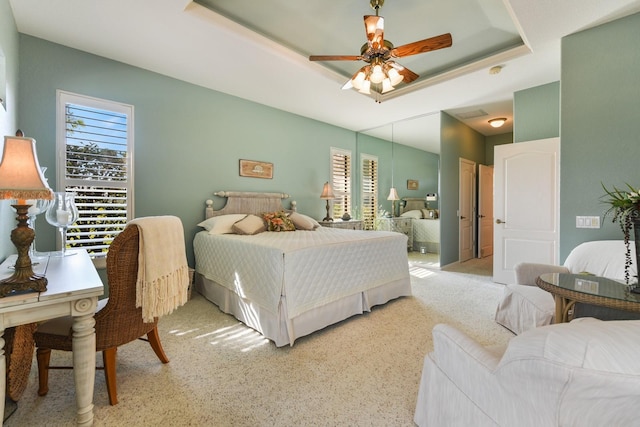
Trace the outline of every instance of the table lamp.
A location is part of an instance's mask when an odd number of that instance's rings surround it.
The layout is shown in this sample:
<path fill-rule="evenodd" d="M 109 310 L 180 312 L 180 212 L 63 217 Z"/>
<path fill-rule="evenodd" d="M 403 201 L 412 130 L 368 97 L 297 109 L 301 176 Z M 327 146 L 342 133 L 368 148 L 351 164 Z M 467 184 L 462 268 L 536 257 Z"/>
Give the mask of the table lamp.
<path fill-rule="evenodd" d="M 13 275 L 6 279 L 0 281 L 0 298 L 5 296 L 14 291 L 31 290 L 41 292 L 46 290 L 47 281 L 46 277 L 33 273 L 32 263 L 28 253 L 31 244 L 35 237 L 35 231 L 28 226 L 28 210 L 31 205 L 27 203 L 27 199 L 52 199 L 53 195 L 43 175 L 37 159 L 35 140 L 31 138 L 5 136 L 4 141 L 3 155 L 0 164 L 0 199 L 17 199 L 16 204 L 12 205 L 16 209 L 18 225 L 11 233 L 11 240 L 15 246 L 18 254 Z"/>
<path fill-rule="evenodd" d="M 397 200 L 400 200 L 400 198 L 395 187 L 391 187 L 387 200 L 393 201 L 392 202 L 392 217 L 396 217 L 396 209 L 395 204 Z"/>
<path fill-rule="evenodd" d="M 335 199 L 335 197 L 331 186 L 328 181 L 324 185 L 322 193 L 320 197 L 321 199 L 326 200 L 326 217 L 322 220 L 325 221 L 333 221 L 333 219 L 329 214 L 330 207 L 329 204 L 329 200 L 331 200 Z"/>

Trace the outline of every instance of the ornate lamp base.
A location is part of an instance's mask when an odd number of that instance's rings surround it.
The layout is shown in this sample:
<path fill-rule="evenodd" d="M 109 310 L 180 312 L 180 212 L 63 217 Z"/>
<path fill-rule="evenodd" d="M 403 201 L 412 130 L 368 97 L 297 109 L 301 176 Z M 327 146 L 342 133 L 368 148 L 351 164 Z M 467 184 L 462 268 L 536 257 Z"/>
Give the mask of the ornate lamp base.
<path fill-rule="evenodd" d="M 329 204 L 329 200 L 326 200 L 326 217 L 322 220 L 325 221 L 333 221 L 333 219 L 334 218 L 330 217 L 329 212 L 330 208 Z"/>
<path fill-rule="evenodd" d="M 11 205 L 16 209 L 18 224 L 11 234 L 11 240 L 17 249 L 18 255 L 15 266 L 14 274 L 8 278 L 0 281 L 0 297 L 4 297 L 14 291 L 26 291 L 31 290 L 41 292 L 46 290 L 47 280 L 45 276 L 38 275 L 33 272 L 31 259 L 28 254 L 29 248 L 35 237 L 35 231 L 28 226 L 28 217 L 27 213 L 30 205 Z"/>

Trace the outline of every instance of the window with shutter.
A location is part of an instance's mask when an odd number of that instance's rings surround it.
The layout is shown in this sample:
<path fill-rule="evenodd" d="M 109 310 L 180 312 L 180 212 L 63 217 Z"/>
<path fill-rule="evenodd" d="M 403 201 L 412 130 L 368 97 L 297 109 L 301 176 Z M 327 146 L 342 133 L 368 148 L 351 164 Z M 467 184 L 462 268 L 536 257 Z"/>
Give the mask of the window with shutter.
<path fill-rule="evenodd" d="M 351 178 L 352 174 L 351 167 L 351 152 L 347 150 L 335 148 L 331 147 L 331 183 L 335 197 L 332 203 L 332 217 L 337 218 L 342 217 L 344 213 L 351 213 Z"/>
<path fill-rule="evenodd" d="M 133 218 L 132 208 L 133 192 L 133 106 L 64 92 L 58 90 L 57 125 L 57 151 L 58 155 L 57 170 L 58 191 L 74 192 L 76 196 L 75 200 L 79 213 L 78 219 L 67 231 L 66 248 L 84 248 L 94 257 L 105 257 L 110 244 L 118 233 L 123 230 L 129 219 Z"/>
<path fill-rule="evenodd" d="M 361 172 L 362 180 L 361 184 L 362 206 L 363 229 L 367 230 L 374 230 L 377 211 L 378 199 L 378 158 L 367 154 L 361 154 Z"/>

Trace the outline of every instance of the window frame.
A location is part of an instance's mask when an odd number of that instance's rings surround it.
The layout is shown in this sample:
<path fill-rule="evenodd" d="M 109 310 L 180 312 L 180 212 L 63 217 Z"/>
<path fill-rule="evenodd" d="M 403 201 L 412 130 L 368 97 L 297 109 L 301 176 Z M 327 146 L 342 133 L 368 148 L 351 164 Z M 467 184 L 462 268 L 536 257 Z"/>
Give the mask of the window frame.
<path fill-rule="evenodd" d="M 342 217 L 345 211 L 351 213 L 353 206 L 353 157 L 351 151 L 343 148 L 331 147 L 330 150 L 330 183 L 336 198 L 330 201 L 330 210 L 332 217 L 336 217 L 336 206 L 341 206 L 341 212 L 338 218 Z M 348 176 L 348 183 L 343 186 L 338 186 L 335 184 L 339 181 L 345 181 L 345 179 L 341 176 L 336 175 L 336 168 L 333 167 L 338 156 L 348 157 L 349 166 L 345 171 Z M 341 200 L 340 203 L 336 201 Z"/>
<path fill-rule="evenodd" d="M 134 163 L 134 106 L 115 101 L 107 100 L 60 90 L 56 90 L 56 191 L 65 191 L 67 187 L 78 186 L 91 186 L 121 188 L 126 188 L 126 222 L 134 218 Z M 67 163 L 67 142 L 66 138 L 67 134 L 66 118 L 67 114 L 66 104 L 73 104 L 122 114 L 127 116 L 126 133 L 126 181 L 118 181 L 111 184 L 104 181 L 73 180 L 66 177 Z M 106 259 L 107 250 L 101 254 L 89 254 L 95 259 Z M 57 245 L 61 243 L 59 234 L 56 238 Z"/>
<path fill-rule="evenodd" d="M 377 216 L 379 197 L 378 191 L 379 189 L 379 160 L 378 156 L 362 153 L 361 152 L 359 165 L 361 178 L 360 181 L 360 199 L 363 224 L 363 229 L 374 230 L 376 222 Z M 364 165 L 365 161 L 375 162 L 375 181 L 373 185 L 375 189 L 375 192 L 365 192 L 365 179 L 367 176 L 364 169 Z M 373 202 L 371 219 L 368 221 L 366 216 L 365 207 L 371 204 L 365 201 L 365 197 L 370 194 L 373 194 L 374 201 Z"/>

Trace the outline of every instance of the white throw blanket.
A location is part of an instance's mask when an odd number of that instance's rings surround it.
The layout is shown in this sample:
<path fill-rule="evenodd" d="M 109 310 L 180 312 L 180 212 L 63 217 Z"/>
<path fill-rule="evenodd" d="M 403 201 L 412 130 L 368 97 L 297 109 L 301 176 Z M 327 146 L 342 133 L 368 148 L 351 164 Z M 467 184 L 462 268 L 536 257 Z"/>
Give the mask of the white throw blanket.
<path fill-rule="evenodd" d="M 186 256 L 183 227 L 180 219 L 174 216 L 158 216 L 133 219 L 129 224 L 139 226 L 139 261 L 138 276 L 136 284 L 136 306 L 142 308 L 142 314 L 144 322 L 153 322 L 154 318 L 170 313 L 176 308 L 186 303 L 189 280 L 188 268 Z"/>

